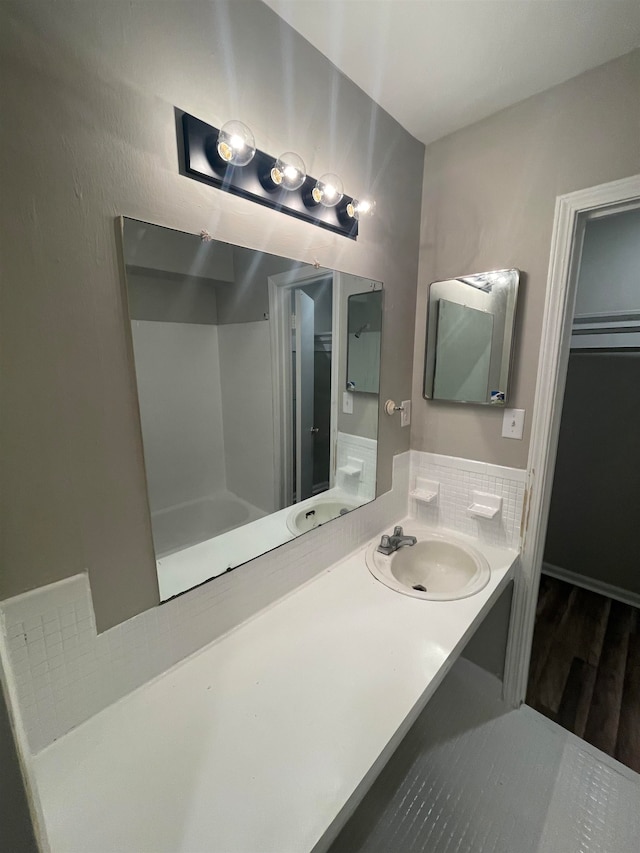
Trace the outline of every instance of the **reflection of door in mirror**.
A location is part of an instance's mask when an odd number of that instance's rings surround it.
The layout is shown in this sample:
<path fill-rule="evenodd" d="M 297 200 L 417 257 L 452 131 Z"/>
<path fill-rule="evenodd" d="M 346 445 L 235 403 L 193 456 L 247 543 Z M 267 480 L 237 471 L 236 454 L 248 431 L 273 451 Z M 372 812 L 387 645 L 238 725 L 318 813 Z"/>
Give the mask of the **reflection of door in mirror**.
<path fill-rule="evenodd" d="M 313 490 L 314 398 L 314 300 L 298 288 L 295 292 L 295 302 L 296 378 L 296 487 L 295 498 L 296 502 L 311 497 Z"/>
<path fill-rule="evenodd" d="M 256 557 L 375 498 L 378 400 L 375 394 L 361 394 L 350 416 L 336 405 L 346 382 L 347 338 L 347 300 L 350 295 L 381 288 L 379 283 L 269 254 L 123 218 L 122 232 L 128 303 L 153 539 L 161 598 L 166 599 Z"/>
<path fill-rule="evenodd" d="M 294 362 L 295 384 L 294 398 L 295 410 L 295 492 L 291 502 L 299 502 L 330 489 L 331 422 L 336 416 L 331 411 L 331 373 L 333 276 L 329 275 L 310 286 L 295 288 L 294 293 Z"/>
<path fill-rule="evenodd" d="M 272 336 L 272 372 L 277 381 L 274 387 L 274 418 L 276 435 L 280 437 L 277 448 L 280 458 L 275 467 L 278 494 L 283 505 L 298 503 L 327 490 L 335 484 L 333 474 L 337 424 L 334 387 L 337 380 L 337 364 L 332 357 L 334 341 L 337 337 L 338 319 L 335 315 L 338 275 L 332 271 L 302 268 L 269 277 L 270 321 Z"/>

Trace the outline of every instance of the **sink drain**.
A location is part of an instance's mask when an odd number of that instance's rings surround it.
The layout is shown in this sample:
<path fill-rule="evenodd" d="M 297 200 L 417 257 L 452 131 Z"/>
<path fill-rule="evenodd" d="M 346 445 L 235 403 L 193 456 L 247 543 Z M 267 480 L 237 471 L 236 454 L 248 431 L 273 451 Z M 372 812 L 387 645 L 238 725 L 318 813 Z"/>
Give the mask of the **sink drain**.
<path fill-rule="evenodd" d="M 412 588 L 417 591 L 426 592 L 428 592 L 427 591 L 426 587 L 421 584 L 414 584 Z"/>

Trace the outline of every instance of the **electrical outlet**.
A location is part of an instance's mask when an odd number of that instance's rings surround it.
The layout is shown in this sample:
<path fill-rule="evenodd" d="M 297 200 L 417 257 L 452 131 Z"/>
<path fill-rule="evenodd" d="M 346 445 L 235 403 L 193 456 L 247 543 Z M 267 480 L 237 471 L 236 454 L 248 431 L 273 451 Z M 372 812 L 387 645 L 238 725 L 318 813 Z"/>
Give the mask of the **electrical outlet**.
<path fill-rule="evenodd" d="M 502 437 L 513 439 L 523 439 L 523 433 L 525 410 L 521 409 L 505 409 L 503 416 Z"/>
<path fill-rule="evenodd" d="M 411 400 L 406 400 L 401 402 L 401 406 L 402 408 L 400 413 L 401 417 L 401 427 L 405 427 L 410 425 L 411 419 Z"/>
<path fill-rule="evenodd" d="M 343 391 L 343 413 L 348 414 L 353 414 L 353 394 L 348 391 Z"/>

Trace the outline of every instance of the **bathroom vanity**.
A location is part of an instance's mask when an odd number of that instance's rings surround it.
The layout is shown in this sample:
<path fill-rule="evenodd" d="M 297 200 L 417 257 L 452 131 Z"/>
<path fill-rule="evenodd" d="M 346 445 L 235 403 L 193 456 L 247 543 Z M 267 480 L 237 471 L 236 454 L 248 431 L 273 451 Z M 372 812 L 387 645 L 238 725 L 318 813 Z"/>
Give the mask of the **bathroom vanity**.
<path fill-rule="evenodd" d="M 470 597 L 449 601 L 428 601 L 395 592 L 375 579 L 365 565 L 366 547 L 346 558 L 248 622 L 74 729 L 34 757 L 33 768 L 52 853 L 79 851 L 205 851 L 234 853 L 326 850 L 516 571 L 518 551 L 466 540 L 483 554 L 492 573 L 486 586 Z M 413 522 L 410 518 L 403 523 L 410 535 Z"/>

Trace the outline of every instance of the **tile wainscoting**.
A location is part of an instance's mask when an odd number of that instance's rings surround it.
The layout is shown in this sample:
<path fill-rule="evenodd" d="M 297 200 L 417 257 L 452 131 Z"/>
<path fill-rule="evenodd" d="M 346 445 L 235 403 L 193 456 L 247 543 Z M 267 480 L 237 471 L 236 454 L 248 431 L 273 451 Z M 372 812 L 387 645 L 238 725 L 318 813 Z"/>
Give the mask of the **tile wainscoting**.
<path fill-rule="evenodd" d="M 0 603 L 1 632 L 0 649 L 13 705 L 31 753 L 36 753 L 101 710 L 161 674 L 297 588 L 377 535 L 381 529 L 406 516 L 409 479 L 409 452 L 394 457 L 392 490 L 370 503 L 234 570 L 98 635 L 96 629 L 87 574 L 78 575 Z"/>
<path fill-rule="evenodd" d="M 410 489 L 415 491 L 417 478 L 424 478 L 439 483 L 439 495 L 432 503 L 425 503 L 413 497 L 409 497 L 409 511 L 418 521 L 447 528 L 476 538 L 488 544 L 517 548 L 520 544 L 520 529 L 527 473 L 522 469 L 499 466 L 467 459 L 411 450 Z M 472 491 L 487 493 L 502 498 L 502 508 L 495 518 L 477 518 L 470 515 L 468 509 L 473 502 Z"/>

